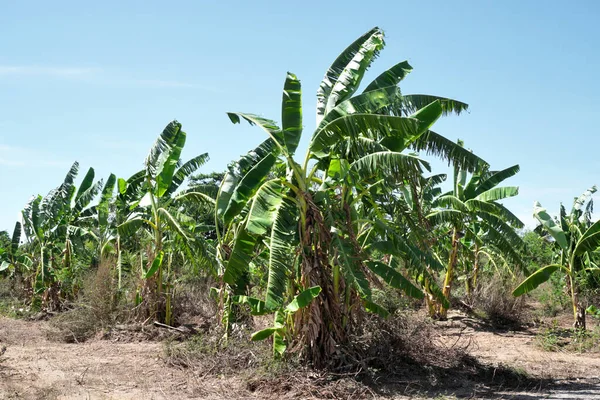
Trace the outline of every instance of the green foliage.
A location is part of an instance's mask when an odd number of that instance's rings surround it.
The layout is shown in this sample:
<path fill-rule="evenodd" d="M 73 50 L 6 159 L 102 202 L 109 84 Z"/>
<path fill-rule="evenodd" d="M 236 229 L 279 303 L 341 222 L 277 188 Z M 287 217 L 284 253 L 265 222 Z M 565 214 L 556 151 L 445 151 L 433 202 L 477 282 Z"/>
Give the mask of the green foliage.
<path fill-rule="evenodd" d="M 537 346 L 546 351 L 553 352 L 572 352 L 576 353 L 593 352 L 597 352 L 600 344 L 600 330 L 597 326 L 594 330 L 585 330 L 560 327 L 557 320 L 553 320 L 550 326 L 545 327 L 536 335 L 535 342 Z"/>
<path fill-rule="evenodd" d="M 111 173 L 105 181 L 97 180 L 91 167 L 76 186 L 79 165 L 75 162 L 60 185 L 45 196 L 34 196 L 23 211 L 23 226 L 17 224 L 11 237 L 5 231 L 0 237 L 0 270 L 7 276 L 20 275 L 34 289 L 33 303 L 47 308 L 77 298 L 85 286 L 84 275 L 103 270 L 116 300 L 126 299 L 135 305 L 136 317 L 174 323 L 175 296 L 181 284 L 211 279 L 224 339 L 230 339 L 234 322 L 255 315 L 273 314 L 272 325 L 253 334 L 252 340 L 272 340 L 274 356 L 283 356 L 288 348 L 302 349 L 307 361 L 324 368 L 346 343 L 365 310 L 384 318 L 404 305 L 424 299 L 444 309 L 449 308 L 451 279 L 440 286 L 439 276 L 453 277 L 455 267 L 474 287 L 480 265 L 522 266 L 522 240 L 514 231 L 523 225 L 500 201 L 517 194 L 519 188 L 498 186 L 519 171 L 518 165 L 492 172 L 486 162 L 462 146 L 431 130 L 440 117 L 465 111 L 469 107 L 460 101 L 432 95 L 404 94 L 398 86 L 413 69 L 405 60 L 390 67 L 359 91 L 366 72 L 385 46 L 383 30 L 374 27 L 341 52 L 329 67 L 317 91 L 316 123 L 303 159 L 295 159 L 306 123 L 302 104 L 303 88 L 297 76 L 287 72 L 283 86 L 280 123 L 254 114 L 235 112 L 226 113 L 233 124 L 248 123 L 261 129 L 265 138 L 249 152 L 227 166 L 225 172 L 197 173 L 210 157 L 202 153 L 184 162 L 181 158 L 188 137 L 178 120 L 167 124 L 151 147 L 142 169 L 126 179 Z M 430 175 L 431 167 L 424 155 L 440 156 L 455 168 L 452 191 L 443 194 L 441 186 L 446 174 Z M 594 230 L 582 239 L 576 252 L 589 253 L 598 240 Z M 85 326 L 94 316 L 81 310 L 64 318 L 80 318 Z M 528 263 L 542 263 L 546 253 L 533 256 Z M 578 213 L 587 201 L 585 195 L 575 208 Z M 392 292 L 398 301 L 381 295 Z M 83 326 L 82 337 L 92 332 Z"/>
<path fill-rule="evenodd" d="M 576 329 L 586 329 L 585 308 L 581 299 L 583 289 L 587 289 L 585 283 L 592 282 L 591 278 L 598 269 L 595 263 L 595 252 L 600 246 L 600 224 L 591 222 L 592 217 L 593 203 L 590 196 L 597 191 L 596 186 L 592 186 L 574 201 L 570 214 L 567 214 L 566 209 L 561 205 L 559 218 L 553 219 L 537 201 L 534 205 L 534 216 L 540 223 L 539 231 L 545 232 L 554 240 L 557 263 L 542 267 L 533 273 L 514 290 L 513 295 L 519 296 L 529 292 L 548 280 L 553 273 L 560 270 L 568 277 L 568 283 Z"/>

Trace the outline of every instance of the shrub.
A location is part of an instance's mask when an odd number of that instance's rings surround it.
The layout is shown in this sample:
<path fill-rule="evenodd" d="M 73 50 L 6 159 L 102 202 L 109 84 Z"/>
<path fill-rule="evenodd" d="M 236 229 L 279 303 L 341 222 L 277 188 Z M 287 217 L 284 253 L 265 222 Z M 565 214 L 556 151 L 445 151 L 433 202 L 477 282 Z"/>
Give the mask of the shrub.
<path fill-rule="evenodd" d="M 91 338 L 94 334 L 115 324 L 119 317 L 124 315 L 123 310 L 119 310 L 113 275 L 114 260 L 110 258 L 101 259 L 97 269 L 89 274 L 83 281 L 82 288 L 77 302 L 70 305 L 71 309 L 59 314 L 50 320 L 50 329 L 47 333 L 49 338 L 56 340 L 68 342 L 81 342 Z"/>
<path fill-rule="evenodd" d="M 504 278 L 495 274 L 481 284 L 474 292 L 473 301 L 475 308 L 481 311 L 484 317 L 496 326 L 520 326 L 524 323 L 527 316 L 525 308 L 525 298 L 521 297 L 514 297 L 512 294 L 514 280 L 508 278 Z"/>

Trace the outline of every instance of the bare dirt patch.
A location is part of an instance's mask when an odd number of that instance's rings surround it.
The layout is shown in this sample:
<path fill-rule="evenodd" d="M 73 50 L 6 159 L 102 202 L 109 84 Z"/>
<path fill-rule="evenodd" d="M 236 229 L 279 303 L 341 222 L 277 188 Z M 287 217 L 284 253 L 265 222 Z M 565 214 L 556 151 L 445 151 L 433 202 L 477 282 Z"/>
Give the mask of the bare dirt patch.
<path fill-rule="evenodd" d="M 47 333 L 52 327 L 45 321 L 28 321 L 0 318 L 0 345 L 7 348 L 0 361 L 0 399 L 239 399 L 284 398 L 288 399 L 321 398 L 426 398 L 449 399 L 459 397 L 487 399 L 600 399 L 600 353 L 546 352 L 534 343 L 538 327 L 515 331 L 492 328 L 464 315 L 456 314 L 449 321 L 437 324 L 440 346 L 459 347 L 467 353 L 460 370 L 446 367 L 443 371 L 411 364 L 404 359 L 406 373 L 375 381 L 355 380 L 357 374 L 333 375 L 301 369 L 269 375 L 254 375 L 240 364 L 238 373 L 215 373 L 191 366 L 177 366 L 164 357 L 164 343 L 150 339 L 157 336 L 155 332 L 146 332 L 144 328 L 94 338 L 84 343 L 66 343 L 53 340 Z M 518 384 L 509 380 L 527 376 L 527 382 L 520 389 Z M 440 382 L 431 381 L 426 374 L 444 377 Z"/>
<path fill-rule="evenodd" d="M 119 341 L 93 339 L 84 343 L 66 343 L 47 340 L 46 333 L 50 328 L 46 322 L 34 322 L 0 318 L 0 342 L 6 349 L 0 365 L 0 398 L 5 399 L 168 399 L 223 398 L 219 393 L 229 392 L 232 387 L 232 383 L 213 379 L 203 384 L 194 373 L 180 369 L 167 367 L 162 359 L 162 343 L 149 341 L 124 343 Z"/>
<path fill-rule="evenodd" d="M 560 351 L 552 352 L 543 350 L 539 345 L 539 334 L 545 326 L 524 327 L 520 329 L 504 329 L 495 327 L 461 313 L 453 313 L 448 321 L 438 323 L 441 328 L 441 340 L 448 345 L 464 345 L 467 353 L 481 362 L 496 367 L 506 367 L 527 375 L 533 380 L 539 380 L 539 387 L 525 391 L 519 390 L 506 391 L 494 390 L 494 396 L 502 398 L 530 400 L 537 399 L 600 399 L 600 354 L 596 351 L 580 353 L 569 351 Z M 570 327 L 571 318 L 562 317 L 555 320 L 565 329 Z"/>

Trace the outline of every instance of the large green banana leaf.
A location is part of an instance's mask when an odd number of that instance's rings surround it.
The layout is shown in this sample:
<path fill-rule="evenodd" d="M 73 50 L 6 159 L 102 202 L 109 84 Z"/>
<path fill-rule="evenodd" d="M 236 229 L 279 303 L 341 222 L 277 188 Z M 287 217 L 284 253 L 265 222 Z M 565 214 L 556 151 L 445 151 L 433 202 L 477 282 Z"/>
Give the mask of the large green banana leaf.
<path fill-rule="evenodd" d="M 538 270 L 524 280 L 513 292 L 513 296 L 517 297 L 527 293 L 538 287 L 541 284 L 549 280 L 553 273 L 561 268 L 561 266 L 553 264 L 544 267 Z"/>

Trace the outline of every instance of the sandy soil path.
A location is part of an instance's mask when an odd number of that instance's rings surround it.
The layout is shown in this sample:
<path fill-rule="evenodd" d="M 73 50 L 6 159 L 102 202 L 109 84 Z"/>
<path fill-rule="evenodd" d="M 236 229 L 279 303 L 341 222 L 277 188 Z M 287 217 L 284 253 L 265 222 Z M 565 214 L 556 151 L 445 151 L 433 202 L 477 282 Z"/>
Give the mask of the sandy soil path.
<path fill-rule="evenodd" d="M 162 358 L 163 350 L 161 343 L 147 341 L 131 343 L 115 342 L 108 340 L 94 340 L 79 344 L 69 344 L 47 340 L 45 335 L 46 323 L 15 320 L 0 317 L 0 346 L 7 348 L 0 360 L 0 399 L 210 399 L 261 398 L 259 393 L 251 393 L 247 391 L 245 382 L 241 379 L 204 376 L 202 372 L 168 366 Z M 600 354 L 551 353 L 540 350 L 534 345 L 535 333 L 531 331 L 509 332 L 486 331 L 475 320 L 450 321 L 442 339 L 447 343 L 469 343 L 468 352 L 485 362 L 506 365 L 526 371 L 533 376 L 541 378 L 556 378 L 558 383 L 539 391 L 489 393 L 478 398 L 497 398 L 523 400 L 546 399 L 600 399 Z M 438 399 L 454 398 L 449 396 Z"/>
<path fill-rule="evenodd" d="M 71 344 L 49 341 L 44 333 L 46 326 L 44 322 L 31 322 L 0 318 L 0 344 L 6 347 L 0 366 L 0 399 L 186 399 L 223 398 L 218 392 L 231 389 L 231 383 L 212 380 L 203 384 L 201 376 L 194 372 L 167 366 L 162 359 L 162 345 L 156 342 L 122 343 L 105 340 L 96 340 L 79 344 Z"/>
<path fill-rule="evenodd" d="M 442 340 L 445 344 L 467 346 L 467 352 L 482 362 L 489 363 L 493 365 L 504 365 L 525 372 L 533 377 L 543 380 L 551 380 L 555 383 L 539 391 L 527 392 L 501 392 L 496 394 L 499 398 L 528 400 L 541 399 L 600 399 L 600 352 L 580 353 L 566 352 L 562 351 L 556 352 L 544 351 L 536 345 L 536 329 L 530 329 L 519 331 L 502 331 L 490 329 L 476 320 L 459 315 L 454 319 L 448 322 Z"/>

